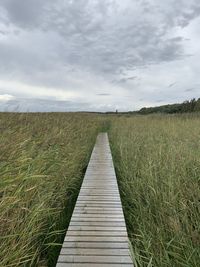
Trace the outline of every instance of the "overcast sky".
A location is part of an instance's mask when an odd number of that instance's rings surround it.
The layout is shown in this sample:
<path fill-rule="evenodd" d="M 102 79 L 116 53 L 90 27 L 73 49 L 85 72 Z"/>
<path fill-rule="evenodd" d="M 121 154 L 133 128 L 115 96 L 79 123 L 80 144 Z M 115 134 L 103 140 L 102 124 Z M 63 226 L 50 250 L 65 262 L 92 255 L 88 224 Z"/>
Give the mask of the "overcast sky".
<path fill-rule="evenodd" d="M 77 111 L 84 110 L 97 111 L 118 110 L 122 111 L 138 109 L 145 106 L 151 106 L 184 101 L 196 97 L 200 97 L 200 0 L 64 0 L 0 0 L 0 110 L 13 111 Z"/>

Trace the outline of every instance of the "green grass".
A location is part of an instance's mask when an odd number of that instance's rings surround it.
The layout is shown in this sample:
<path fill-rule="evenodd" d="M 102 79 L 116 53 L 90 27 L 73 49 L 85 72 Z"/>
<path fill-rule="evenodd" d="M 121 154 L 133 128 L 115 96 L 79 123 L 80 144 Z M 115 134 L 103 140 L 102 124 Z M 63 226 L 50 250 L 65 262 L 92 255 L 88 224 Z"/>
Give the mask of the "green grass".
<path fill-rule="evenodd" d="M 199 116 L 183 116 L 153 116 L 124 118 L 124 117 L 113 119 L 109 133 L 111 141 L 114 158 L 125 214 L 130 239 L 134 256 L 134 261 L 138 267 L 146 266 L 163 267 L 200 267 L 200 120 Z"/>
<path fill-rule="evenodd" d="M 121 195 L 135 264 L 136 267 L 199 267 L 200 249 L 200 118 L 199 114 L 192 115 L 166 116 L 105 116 L 90 114 L 50 113 L 38 114 L 22 114 L 0 113 L 0 267 L 54 267 L 76 199 L 97 133 L 101 131 L 108 131 Z"/>
<path fill-rule="evenodd" d="M 84 170 L 87 165 L 91 151 L 95 141 L 96 135 L 101 126 L 100 119 L 91 115 L 63 114 L 0 114 L 0 128 L 1 132 L 0 139 L 0 215 L 0 266 L 53 266 L 62 241 L 65 230 L 70 218 L 75 200 L 81 184 Z"/>

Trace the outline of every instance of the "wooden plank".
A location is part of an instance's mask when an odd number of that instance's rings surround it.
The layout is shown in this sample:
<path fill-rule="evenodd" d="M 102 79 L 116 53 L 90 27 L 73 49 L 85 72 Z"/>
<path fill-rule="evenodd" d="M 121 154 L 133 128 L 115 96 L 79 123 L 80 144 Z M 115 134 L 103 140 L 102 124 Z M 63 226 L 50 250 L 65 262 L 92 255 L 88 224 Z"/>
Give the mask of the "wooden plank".
<path fill-rule="evenodd" d="M 111 221 L 97 221 L 93 220 L 95 221 L 71 221 L 70 225 L 73 226 L 78 226 L 76 225 L 81 226 L 108 226 L 112 225 L 113 229 L 115 227 L 125 227 L 125 222 L 123 221 L 119 221 L 121 222 L 114 220 L 116 221 L 109 222 Z"/>
<path fill-rule="evenodd" d="M 89 207 L 94 209 L 99 208 L 105 208 L 112 209 L 117 208 L 115 209 L 120 208 L 122 207 L 118 204 L 120 203 L 111 204 L 107 204 L 109 205 L 102 203 L 85 203 L 87 204 L 81 203 L 77 203 L 76 208 L 87 208 Z"/>
<path fill-rule="evenodd" d="M 108 232 L 117 231 L 119 232 L 124 231 L 122 232 L 126 231 L 126 227 L 120 227 L 104 226 L 72 226 L 70 225 L 68 229 L 69 232 L 69 230 L 74 231 L 96 231 L 98 233 L 100 231 L 105 231 L 103 232 L 108 231 Z"/>
<path fill-rule="evenodd" d="M 107 188 L 108 189 L 104 188 L 103 189 L 99 188 L 88 188 L 82 187 L 81 193 L 83 194 L 94 193 L 98 194 L 100 193 L 109 194 L 109 193 L 113 194 L 118 193 L 118 190 L 117 189 Z"/>
<path fill-rule="evenodd" d="M 109 145 L 107 134 L 100 134 L 97 139 L 97 141 L 92 153 L 90 161 L 88 166 L 70 223 L 67 233 L 65 237 L 58 261 L 56 267 L 115 267 L 125 266 L 128 267 L 133 267 L 132 261 L 130 256 L 128 239 L 118 186 Z"/>
<path fill-rule="evenodd" d="M 63 248 L 86 248 L 90 249 L 94 248 L 103 249 L 119 249 L 117 248 L 124 249 L 128 249 L 128 243 L 126 242 L 64 242 L 63 244 Z"/>
<path fill-rule="evenodd" d="M 112 196 L 112 197 L 114 196 L 118 198 L 119 198 L 118 193 L 119 192 L 115 189 L 116 190 L 111 189 L 107 190 L 109 189 L 105 190 L 101 189 L 83 189 L 81 193 L 80 192 L 80 196 L 96 196 L 96 195 L 100 196 L 98 195 L 107 196 L 105 197 L 110 196 L 108 197 Z"/>
<path fill-rule="evenodd" d="M 113 197 L 113 196 L 116 192 L 111 193 L 111 192 L 108 193 L 104 192 L 100 193 L 102 192 L 97 192 L 93 191 L 95 192 L 89 192 L 86 194 L 85 192 L 81 192 L 79 196 L 79 198 L 82 198 L 80 199 L 87 197 L 85 198 L 92 197 L 99 197 L 99 195 L 101 199 L 108 198 L 116 199 L 120 199 L 119 196 Z"/>
<path fill-rule="evenodd" d="M 121 230 L 121 232 L 115 231 L 87 231 L 79 230 L 81 231 L 73 230 L 75 231 L 71 230 L 68 230 L 67 235 L 68 236 L 108 236 L 121 237 L 119 236 L 127 237 L 127 235 L 126 231 L 122 232 Z"/>
<path fill-rule="evenodd" d="M 116 256 L 105 256 L 107 255 L 101 256 L 93 256 L 95 255 L 89 256 L 80 256 L 78 255 L 74 256 L 64 255 L 60 255 L 58 261 L 58 262 L 73 263 L 127 263 L 131 264 L 132 262 L 130 256 L 120 256 L 122 255 Z"/>
<path fill-rule="evenodd" d="M 119 206 L 115 206 L 111 207 L 107 206 L 95 206 L 97 207 L 93 206 L 92 207 L 84 206 L 78 206 L 74 209 L 74 213 L 80 212 L 84 212 L 88 213 L 90 212 L 94 213 L 98 212 L 102 213 L 104 212 L 108 212 L 112 213 L 112 212 L 116 213 L 117 212 L 121 212 L 123 214 L 122 208 Z"/>
<path fill-rule="evenodd" d="M 104 199 L 103 201 L 93 200 L 91 199 L 87 201 L 88 200 L 82 200 L 81 198 L 81 200 L 77 202 L 77 204 L 76 208 L 80 207 L 91 208 L 95 207 L 98 208 L 98 207 L 101 208 L 105 208 L 109 209 L 116 208 L 120 209 L 121 208 L 120 204 L 120 202 L 121 204 L 120 199 L 107 199 L 107 201 Z"/>
<path fill-rule="evenodd" d="M 67 266 L 66 263 L 62 263 L 58 262 L 56 266 L 59 267 L 133 267 L 133 264 L 118 263 L 116 264 L 117 263 L 112 264 L 108 263 L 110 264 L 98 263 L 67 263 Z"/>
<path fill-rule="evenodd" d="M 125 224 L 122 220 L 121 222 L 117 221 L 111 221 L 113 222 L 107 221 L 100 221 L 102 222 L 98 221 L 72 221 L 70 224 L 70 225 L 75 226 L 102 226 L 108 226 L 112 225 L 113 229 L 115 227 L 125 227 Z"/>
<path fill-rule="evenodd" d="M 124 218 L 123 217 L 121 218 L 116 218 L 118 219 L 110 217 L 105 218 L 99 217 L 98 218 L 92 217 L 83 218 L 81 217 L 82 218 L 77 217 L 77 218 L 72 217 L 71 221 L 72 223 L 75 222 L 106 222 L 104 223 L 108 222 L 112 224 L 114 222 L 122 222 L 122 223 L 124 222 Z"/>
<path fill-rule="evenodd" d="M 117 190 L 118 192 L 118 188 L 117 185 L 108 186 L 108 184 L 106 185 L 102 185 L 102 182 L 100 183 L 97 184 L 97 183 L 92 184 L 94 183 L 83 183 L 82 188 L 83 189 L 90 189 L 92 188 L 93 189 L 106 190 L 110 189 L 108 190 Z"/>
<path fill-rule="evenodd" d="M 74 215 L 79 215 L 84 214 L 91 215 L 89 214 L 95 215 L 93 214 L 98 215 L 99 213 L 99 215 L 103 214 L 104 215 L 115 215 L 122 216 L 123 218 L 123 214 L 122 210 L 113 210 L 115 209 L 111 210 L 112 209 L 107 210 L 103 209 L 93 210 L 85 209 L 85 208 L 81 210 L 76 208 L 75 212 L 74 210 Z"/>
<path fill-rule="evenodd" d="M 69 236 L 67 235 L 64 240 L 66 242 L 126 242 L 127 240 L 127 235 L 126 237 L 110 236 Z"/>
<path fill-rule="evenodd" d="M 122 211 L 122 208 L 119 206 L 115 206 L 111 207 L 104 205 L 106 206 L 96 206 L 98 207 L 90 206 L 86 206 L 82 205 L 84 206 L 76 206 L 74 210 L 75 212 L 79 210 L 80 211 L 85 210 L 90 211 L 88 210 L 93 211 L 93 210 L 96 211 L 103 211 L 101 210 L 106 211 Z"/>
<path fill-rule="evenodd" d="M 117 184 L 116 186 L 115 184 L 103 185 L 105 184 L 101 182 L 99 183 L 95 183 L 91 182 L 93 183 L 89 182 L 91 183 L 84 183 L 82 186 L 83 189 L 87 189 L 88 187 L 88 189 L 92 188 L 97 189 L 95 188 L 103 189 L 118 190 Z"/>
<path fill-rule="evenodd" d="M 62 248 L 60 254 L 63 255 L 83 255 L 90 256 L 88 255 L 110 256 L 121 255 L 125 256 L 129 256 L 130 254 L 128 249 L 107 249 L 89 248 L 91 249 L 85 248 Z"/>
<path fill-rule="evenodd" d="M 120 202 L 120 200 L 119 196 L 99 196 L 101 197 L 97 196 L 93 196 L 87 195 L 89 196 L 83 195 L 84 196 L 80 195 L 77 200 L 78 201 L 94 201 L 92 200 L 96 201 L 95 200 L 99 202 L 112 201 L 113 201 L 113 202 L 117 200 L 118 201 Z"/>
<path fill-rule="evenodd" d="M 97 218 L 95 219 L 102 218 L 106 219 L 115 218 L 121 219 L 123 220 L 124 218 L 122 213 L 118 214 L 96 214 L 90 213 L 92 214 L 84 213 L 78 213 L 80 214 L 74 213 L 72 217 L 72 219 L 81 218 L 81 219 L 84 218 L 92 218 L 90 219 Z"/>
<path fill-rule="evenodd" d="M 106 199 L 108 200 L 104 199 L 104 200 L 91 199 L 85 200 L 87 199 L 79 199 L 81 200 L 77 201 L 77 204 L 80 205 L 93 205 L 91 204 L 98 206 L 103 205 L 107 206 L 105 205 L 114 206 L 120 206 L 121 204 L 120 199 Z"/>
<path fill-rule="evenodd" d="M 83 209 L 81 210 L 76 208 L 75 212 L 74 210 L 74 215 L 77 214 L 77 215 L 80 214 L 105 214 L 103 215 L 110 214 L 117 214 L 123 216 L 123 212 L 120 210 L 108 209 L 110 210 L 101 209 L 95 210 Z"/>

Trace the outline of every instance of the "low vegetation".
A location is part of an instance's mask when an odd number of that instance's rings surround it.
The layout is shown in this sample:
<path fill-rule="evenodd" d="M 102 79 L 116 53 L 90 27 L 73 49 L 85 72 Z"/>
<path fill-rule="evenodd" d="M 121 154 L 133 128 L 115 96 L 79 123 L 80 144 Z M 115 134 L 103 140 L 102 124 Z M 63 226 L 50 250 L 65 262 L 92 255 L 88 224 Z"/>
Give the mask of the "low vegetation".
<path fill-rule="evenodd" d="M 112 148 L 125 214 L 130 239 L 133 247 L 135 266 L 141 267 L 145 266 L 164 267 L 199 267 L 200 251 L 200 138 L 200 123 L 199 116 L 194 116 L 190 115 L 170 116 L 136 116 L 128 118 L 124 117 L 113 119 L 109 135 L 111 140 Z"/>
<path fill-rule="evenodd" d="M 184 101 L 183 103 L 177 104 L 171 104 L 154 107 L 149 107 L 147 108 L 145 107 L 141 109 L 137 112 L 136 113 L 144 115 L 148 114 L 157 113 L 165 113 L 170 114 L 179 113 L 183 113 L 200 112 L 200 97 L 199 99 L 195 99 L 195 98 L 188 101 Z"/>
<path fill-rule="evenodd" d="M 103 130 L 108 130 L 116 170 L 130 239 L 132 246 L 133 256 L 136 267 L 199 267 L 200 249 L 200 146 L 200 122 L 198 114 L 180 115 L 121 116 L 113 115 L 55 113 L 39 114 L 18 114 L 0 113 L 0 255 L 0 267 L 36 267 L 54 266 L 73 208 L 97 133 Z"/>

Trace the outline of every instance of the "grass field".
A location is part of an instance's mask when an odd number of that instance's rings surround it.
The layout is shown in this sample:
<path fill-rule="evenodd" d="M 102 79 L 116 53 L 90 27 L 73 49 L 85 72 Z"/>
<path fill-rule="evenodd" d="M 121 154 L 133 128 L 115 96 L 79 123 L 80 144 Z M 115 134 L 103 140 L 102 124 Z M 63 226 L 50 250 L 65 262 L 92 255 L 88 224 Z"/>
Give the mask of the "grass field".
<path fill-rule="evenodd" d="M 111 142 L 111 146 L 121 194 L 136 267 L 199 267 L 200 249 L 200 128 L 200 115 L 160 116 L 103 116 L 92 114 L 50 114 L 12 114 L 0 113 L 0 260 L 0 267 L 13 266 L 37 266 L 41 267 L 54 266 L 56 259 L 65 231 L 66 226 L 70 219 L 73 208 L 97 133 L 107 128 Z"/>
<path fill-rule="evenodd" d="M 199 116 L 184 116 L 164 116 L 121 118 L 114 119 L 111 126 L 110 134 L 115 165 L 117 172 L 129 235 L 132 243 L 136 266 L 171 267 L 200 267 L 200 120 Z"/>
<path fill-rule="evenodd" d="M 0 114 L 0 202 L 0 266 L 54 266 L 58 248 L 57 244 L 62 242 L 64 231 L 70 217 L 75 200 L 79 190 L 84 170 L 86 168 L 90 153 L 95 141 L 96 135 L 99 130 L 101 125 L 98 117 L 90 115 L 64 114 Z"/>

